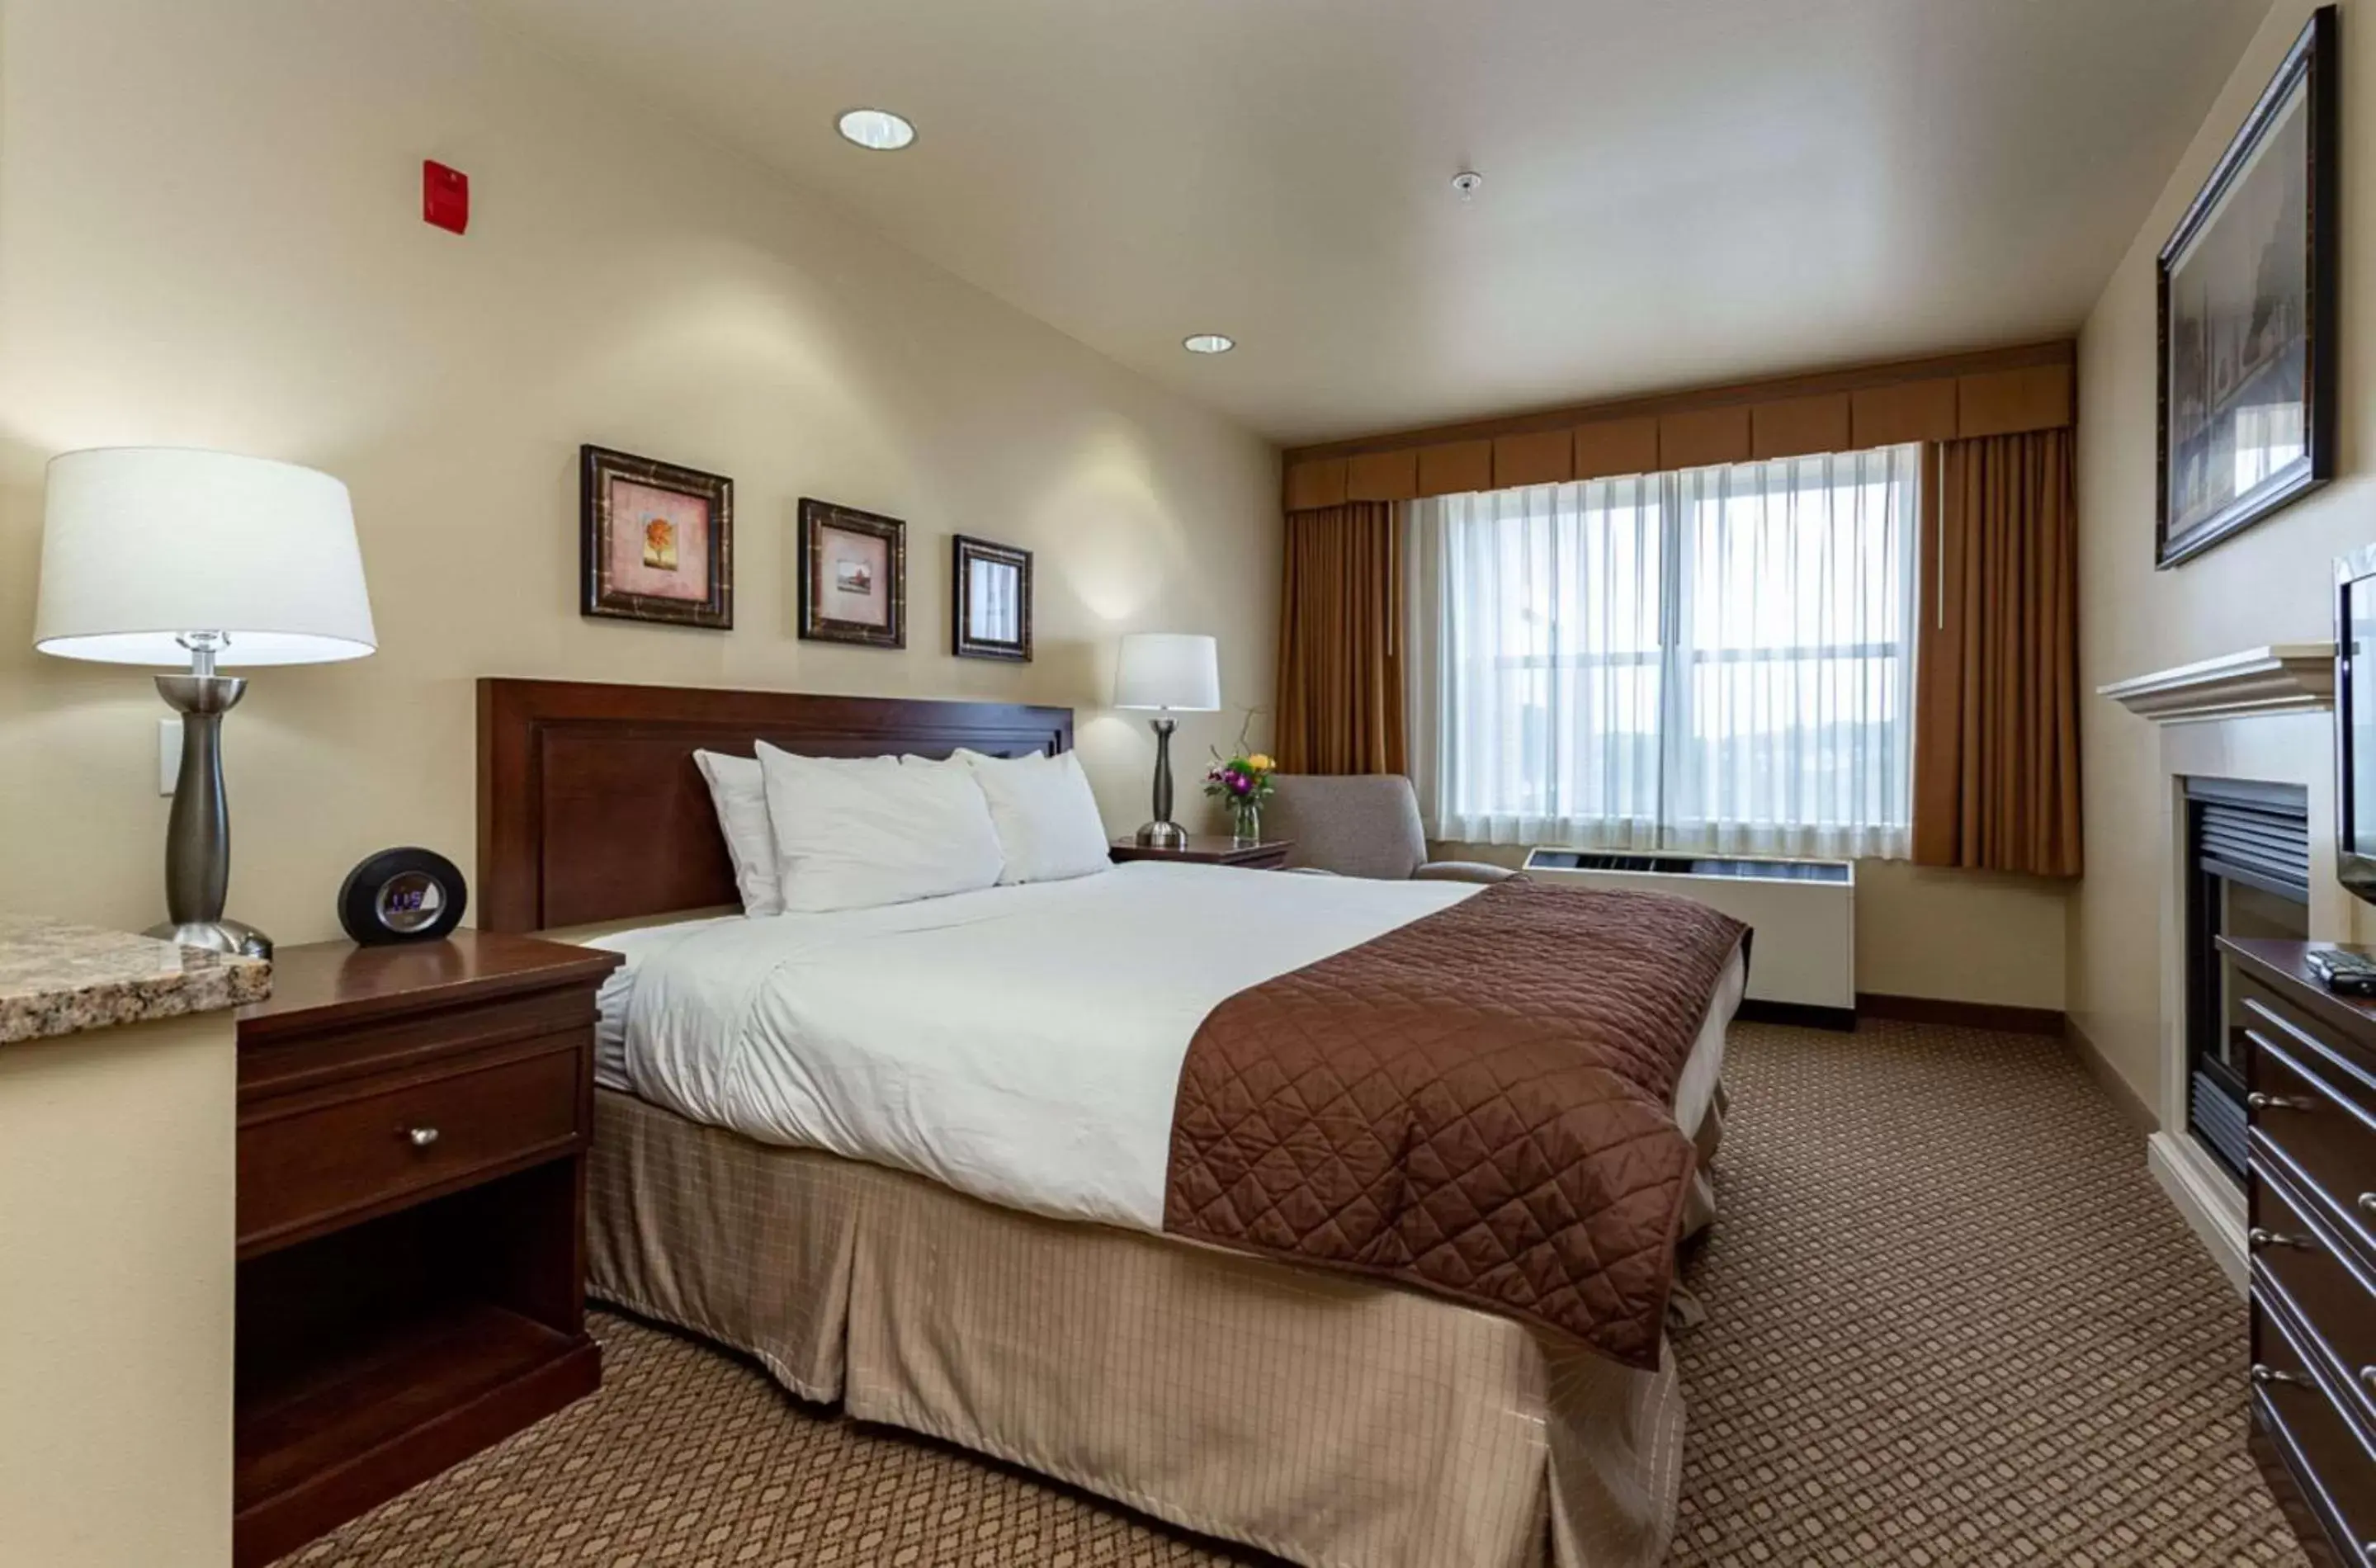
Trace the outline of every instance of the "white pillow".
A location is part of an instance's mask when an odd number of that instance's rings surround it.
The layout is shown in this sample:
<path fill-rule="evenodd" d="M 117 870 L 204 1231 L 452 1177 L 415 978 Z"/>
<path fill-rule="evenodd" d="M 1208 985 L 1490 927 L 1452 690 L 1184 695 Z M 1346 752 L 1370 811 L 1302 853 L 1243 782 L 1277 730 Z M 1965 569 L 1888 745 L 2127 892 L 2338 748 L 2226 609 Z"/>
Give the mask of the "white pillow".
<path fill-rule="evenodd" d="M 962 750 L 956 754 L 969 766 L 985 799 L 1005 863 L 1000 883 L 1016 884 L 1065 880 L 1111 870 L 1110 845 L 1093 793 L 1075 753 L 1006 759 Z"/>
<path fill-rule="evenodd" d="M 776 843 L 782 899 L 788 912 L 820 912 L 882 906 L 988 887 L 999 880 L 1004 861 L 983 794 L 968 769 L 907 766 L 889 756 L 851 759 L 810 758 L 787 753 L 762 742 L 757 749 Z"/>
<path fill-rule="evenodd" d="M 762 769 L 757 760 L 697 750 L 694 757 L 708 786 L 722 835 L 727 844 L 745 916 L 767 916 L 783 912 L 776 842 L 769 819 Z"/>

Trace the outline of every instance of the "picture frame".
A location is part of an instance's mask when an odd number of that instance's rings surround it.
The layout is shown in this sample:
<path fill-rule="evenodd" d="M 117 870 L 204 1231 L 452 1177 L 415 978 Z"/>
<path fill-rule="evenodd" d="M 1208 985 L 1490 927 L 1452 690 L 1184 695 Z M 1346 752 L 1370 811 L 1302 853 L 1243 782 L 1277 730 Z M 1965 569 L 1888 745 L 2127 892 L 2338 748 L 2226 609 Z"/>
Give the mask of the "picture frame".
<path fill-rule="evenodd" d="M 580 448 L 580 530 L 581 614 L 724 631 L 732 628 L 732 481 L 723 476 L 588 444 Z"/>
<path fill-rule="evenodd" d="M 804 497 L 799 503 L 798 636 L 802 639 L 895 649 L 906 647 L 906 524 L 902 520 Z"/>
<path fill-rule="evenodd" d="M 2338 137 L 2339 71 L 2334 6 L 2315 11 L 2157 256 L 2156 567 L 2173 567 L 2265 518 L 2334 478 L 2337 448 Z"/>
<path fill-rule="evenodd" d="M 953 537 L 952 567 L 952 652 L 957 657 L 1029 663 L 1033 657 L 1032 624 L 1033 557 L 1029 551 L 960 534 Z"/>

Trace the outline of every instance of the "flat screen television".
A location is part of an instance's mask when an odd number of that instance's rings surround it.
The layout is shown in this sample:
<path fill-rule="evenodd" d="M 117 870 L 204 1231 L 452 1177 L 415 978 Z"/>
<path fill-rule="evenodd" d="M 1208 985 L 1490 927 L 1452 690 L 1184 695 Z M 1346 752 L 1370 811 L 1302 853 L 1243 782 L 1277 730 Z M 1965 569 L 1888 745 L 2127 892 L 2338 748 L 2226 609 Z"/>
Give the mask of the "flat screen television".
<path fill-rule="evenodd" d="M 2361 899 L 2376 903 L 2376 544 L 2338 558 L 2335 570 L 2335 752 L 2337 766 L 2337 875 L 2347 889 Z"/>

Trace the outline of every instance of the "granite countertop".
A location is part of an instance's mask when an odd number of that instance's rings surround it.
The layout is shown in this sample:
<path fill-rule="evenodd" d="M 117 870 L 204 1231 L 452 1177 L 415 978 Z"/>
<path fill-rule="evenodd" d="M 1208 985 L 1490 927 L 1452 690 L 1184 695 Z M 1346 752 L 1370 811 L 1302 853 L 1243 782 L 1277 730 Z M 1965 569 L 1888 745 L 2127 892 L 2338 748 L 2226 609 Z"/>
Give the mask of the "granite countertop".
<path fill-rule="evenodd" d="M 232 1007 L 263 999 L 271 992 L 269 963 L 189 948 L 160 940 L 46 919 L 0 915 L 0 1045 Z"/>

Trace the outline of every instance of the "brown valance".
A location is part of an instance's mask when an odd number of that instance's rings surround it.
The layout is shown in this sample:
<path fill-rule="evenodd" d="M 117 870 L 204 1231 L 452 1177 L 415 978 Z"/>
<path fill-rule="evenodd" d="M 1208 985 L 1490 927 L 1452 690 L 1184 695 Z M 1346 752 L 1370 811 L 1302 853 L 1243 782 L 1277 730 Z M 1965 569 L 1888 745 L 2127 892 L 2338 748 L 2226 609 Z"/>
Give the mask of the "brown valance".
<path fill-rule="evenodd" d="M 1404 668 L 1400 618 L 1403 607 L 1403 544 L 1395 505 L 1384 501 L 1360 501 L 1291 511 L 1287 517 L 1274 746 L 1283 772 L 1332 774 L 1401 773 L 1407 770 Z"/>
<path fill-rule="evenodd" d="M 2070 427 L 2075 416 L 2073 344 L 2063 341 L 1590 405 L 1462 425 L 1331 443 L 1286 453 L 1285 485 L 1289 510 L 1311 510 L 1365 501 L 1396 502 L 1420 497 L 1918 442 L 1946 442 Z"/>
<path fill-rule="evenodd" d="M 2069 877 L 2082 872 L 2077 647 L 2077 534 L 2072 431 L 2051 429 L 1943 442 L 1926 489 L 1922 605 L 1915 721 L 1913 855 L 1919 863 Z"/>

